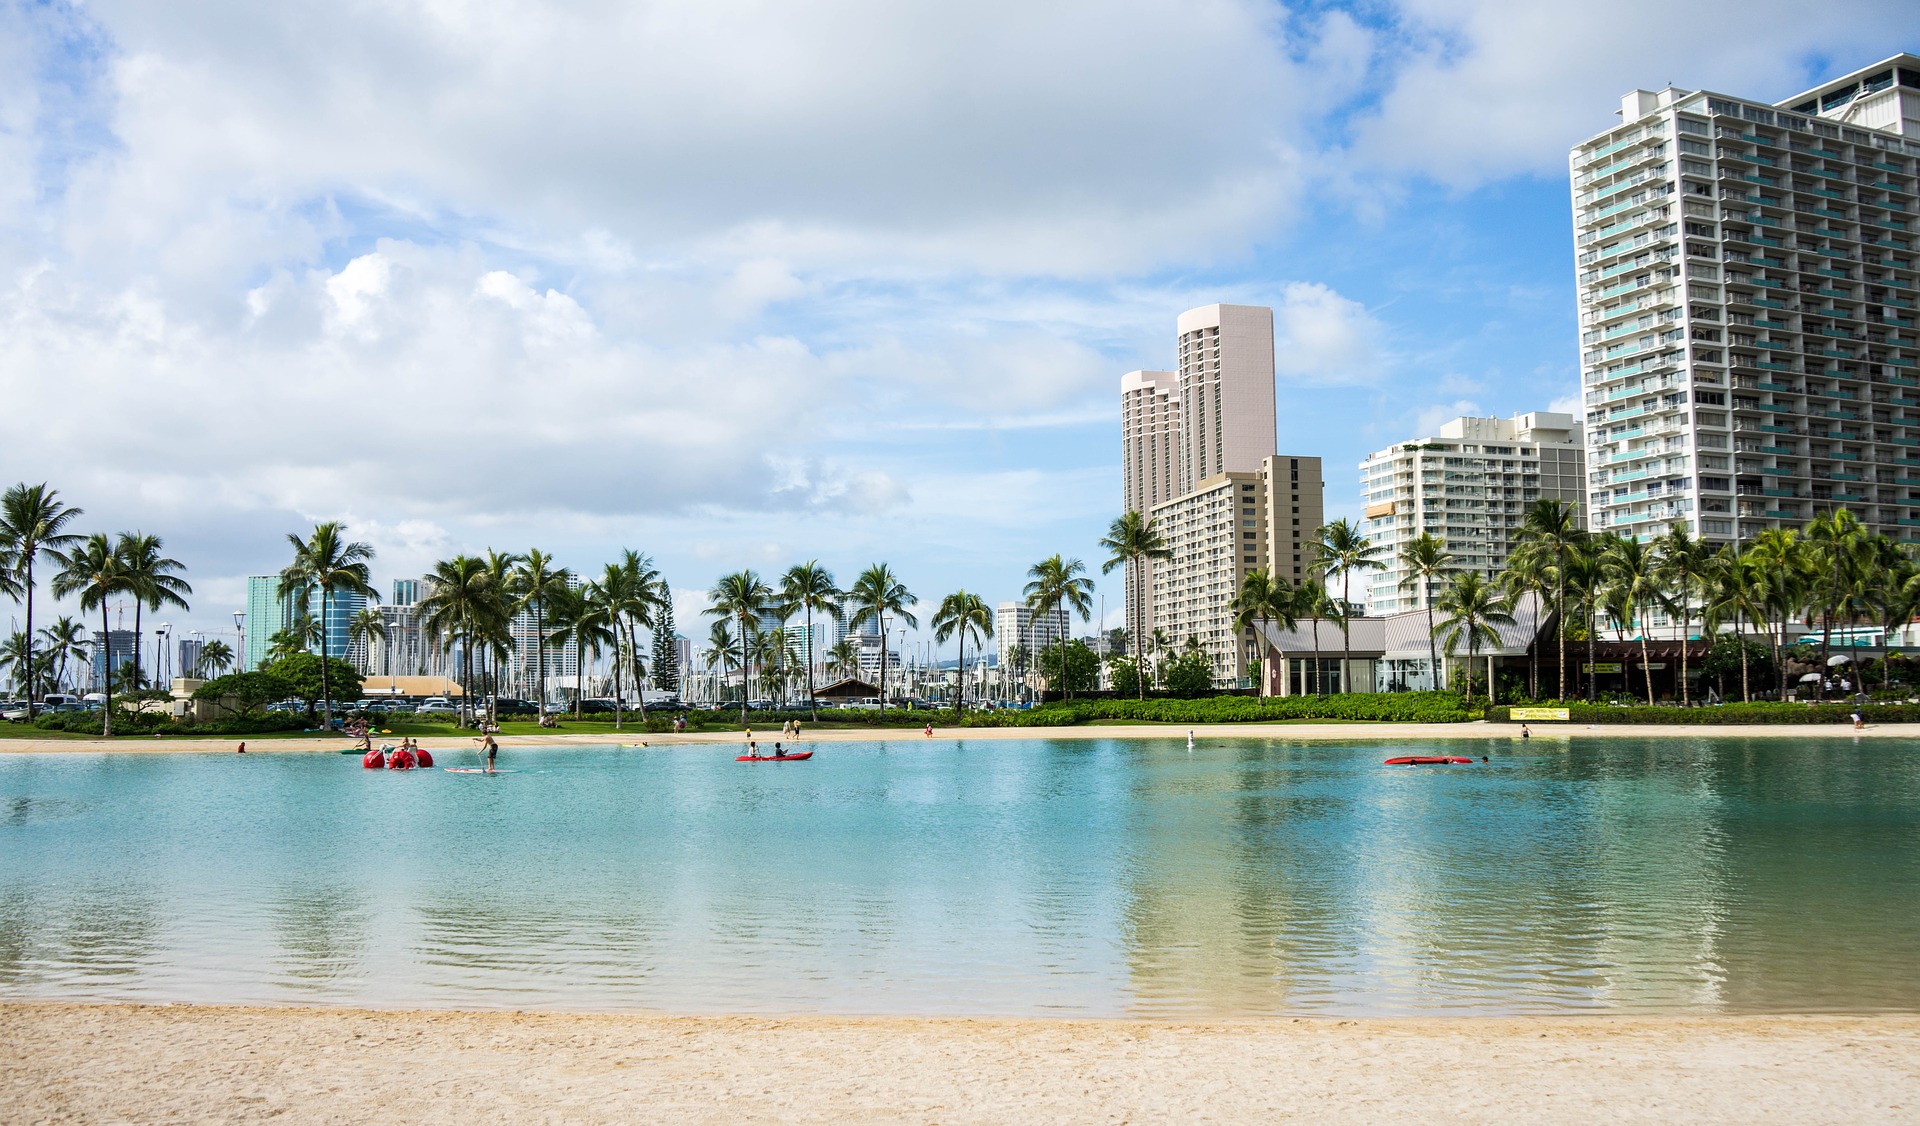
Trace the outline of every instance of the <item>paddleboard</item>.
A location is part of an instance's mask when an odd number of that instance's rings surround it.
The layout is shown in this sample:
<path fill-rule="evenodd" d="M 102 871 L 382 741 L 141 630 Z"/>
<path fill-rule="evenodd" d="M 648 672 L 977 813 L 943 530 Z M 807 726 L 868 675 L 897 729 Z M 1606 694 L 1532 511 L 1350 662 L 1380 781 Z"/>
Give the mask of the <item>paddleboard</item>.
<path fill-rule="evenodd" d="M 803 761 L 808 759 L 813 755 L 812 750 L 795 754 L 776 756 L 755 756 L 749 755 L 737 756 L 735 762 L 764 762 Z"/>
<path fill-rule="evenodd" d="M 500 769 L 492 771 L 488 771 L 484 768 L 450 768 L 443 768 L 448 772 L 456 773 L 485 774 L 491 773 L 498 774 L 514 773 L 519 771 L 508 769 Z"/>
<path fill-rule="evenodd" d="M 1474 760 L 1468 757 L 1456 756 L 1401 756 L 1384 760 L 1385 765 L 1434 765 L 1471 764 Z"/>

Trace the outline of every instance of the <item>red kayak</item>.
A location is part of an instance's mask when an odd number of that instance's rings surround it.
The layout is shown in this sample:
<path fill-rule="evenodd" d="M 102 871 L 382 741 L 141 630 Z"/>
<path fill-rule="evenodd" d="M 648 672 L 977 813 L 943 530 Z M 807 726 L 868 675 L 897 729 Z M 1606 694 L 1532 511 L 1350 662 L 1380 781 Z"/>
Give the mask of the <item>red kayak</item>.
<path fill-rule="evenodd" d="M 1403 756 L 1384 759 L 1384 765 L 1433 765 L 1472 764 L 1475 760 L 1469 757 L 1454 756 Z"/>
<path fill-rule="evenodd" d="M 769 756 L 744 755 L 736 757 L 736 762 L 764 762 L 803 761 L 809 759 L 814 752 L 807 751 L 798 753 Z"/>

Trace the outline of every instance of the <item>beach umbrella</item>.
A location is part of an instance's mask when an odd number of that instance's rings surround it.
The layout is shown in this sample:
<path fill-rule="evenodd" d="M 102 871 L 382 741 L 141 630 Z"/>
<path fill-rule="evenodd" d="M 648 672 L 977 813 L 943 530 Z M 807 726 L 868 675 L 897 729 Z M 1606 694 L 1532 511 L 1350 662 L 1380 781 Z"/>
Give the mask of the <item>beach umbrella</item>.
<path fill-rule="evenodd" d="M 1850 663 L 1850 656 L 1843 654 L 1837 654 L 1830 657 L 1827 662 L 1828 667 L 1836 667 L 1845 664 Z"/>
<path fill-rule="evenodd" d="M 1801 683 L 1815 682 L 1821 680 L 1821 674 L 1816 672 L 1811 672 L 1803 675 L 1800 679 Z"/>

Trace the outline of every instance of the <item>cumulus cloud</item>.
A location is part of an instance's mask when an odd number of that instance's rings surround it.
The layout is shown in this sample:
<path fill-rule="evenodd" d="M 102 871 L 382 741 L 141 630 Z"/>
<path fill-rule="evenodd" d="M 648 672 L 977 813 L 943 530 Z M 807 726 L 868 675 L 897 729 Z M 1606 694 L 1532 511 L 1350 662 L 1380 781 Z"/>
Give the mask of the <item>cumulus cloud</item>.
<path fill-rule="evenodd" d="M 1555 4 L 1524 0 L 1400 0 L 1394 7 L 1393 35 L 1383 36 L 1381 67 L 1384 93 L 1355 123 L 1353 149 L 1363 166 L 1423 175 L 1464 188 L 1519 173 L 1565 176 L 1567 152 L 1575 143 L 1614 124 L 1620 96 L 1635 88 L 1714 89 L 1749 97 L 1785 99 L 1831 75 L 1828 57 L 1861 66 L 1899 50 L 1888 29 L 1912 26 L 1912 6 L 1902 0 L 1847 0 L 1822 6 L 1818 20 L 1794 0 L 1750 0 L 1733 9 L 1718 4 L 1678 4 L 1657 0 L 1628 0 L 1606 5 Z"/>
<path fill-rule="evenodd" d="M 1287 286 L 1275 310 L 1275 365 L 1283 386 L 1290 381 L 1324 385 L 1355 384 L 1372 382 L 1384 372 L 1388 357 L 1383 349 L 1384 328 L 1363 305 L 1319 283 L 1295 283 Z"/>

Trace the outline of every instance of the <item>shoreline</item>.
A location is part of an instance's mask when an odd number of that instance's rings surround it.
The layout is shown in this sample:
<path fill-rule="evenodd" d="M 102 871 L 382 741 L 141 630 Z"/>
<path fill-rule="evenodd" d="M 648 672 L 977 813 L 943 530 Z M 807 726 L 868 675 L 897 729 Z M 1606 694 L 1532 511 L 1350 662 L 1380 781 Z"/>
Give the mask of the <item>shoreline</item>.
<path fill-rule="evenodd" d="M 689 1016 L 0 1002 L 0 1110 L 8 1120 L 402 1121 L 432 1123 L 551 1121 L 749 1122 L 1008 1122 L 1048 1116 L 1064 1121 L 1268 1120 L 1295 1116 L 1323 1122 L 1539 1120 L 1911 1122 L 1920 1099 L 1920 1015 L 1146 1019 Z"/>
<path fill-rule="evenodd" d="M 1263 739 L 1359 742 L 1430 740 L 1505 740 L 1520 744 L 1518 723 L 1472 721 L 1452 724 L 1343 722 L 1290 722 L 1193 725 L 1194 739 Z M 1535 745 L 1576 738 L 1678 738 L 1701 737 L 1771 739 L 1843 738 L 1856 739 L 1920 738 L 1920 724 L 1870 724 L 1860 732 L 1843 725 L 1760 724 L 1756 725 L 1579 724 L 1544 721 L 1529 724 Z M 140 753 L 232 753 L 239 742 L 250 742 L 248 753 L 338 753 L 348 737 L 259 739 L 243 736 L 143 740 L 130 736 L 111 739 L 36 740 L 31 738 L 0 739 L 0 755 L 115 752 Z M 498 736 L 502 750 L 576 746 L 659 749 L 716 745 L 739 747 L 747 741 L 743 732 L 644 733 L 634 732 L 568 733 Z M 933 741 L 1052 739 L 1143 739 L 1184 740 L 1189 729 L 1180 725 L 1126 724 L 1012 728 L 944 728 L 935 723 Z M 908 728 L 805 730 L 800 745 L 847 742 L 928 742 L 920 730 Z M 429 750 L 466 748 L 474 737 L 450 728 L 447 735 L 422 738 Z M 763 732 L 754 738 L 768 747 L 775 739 Z"/>

